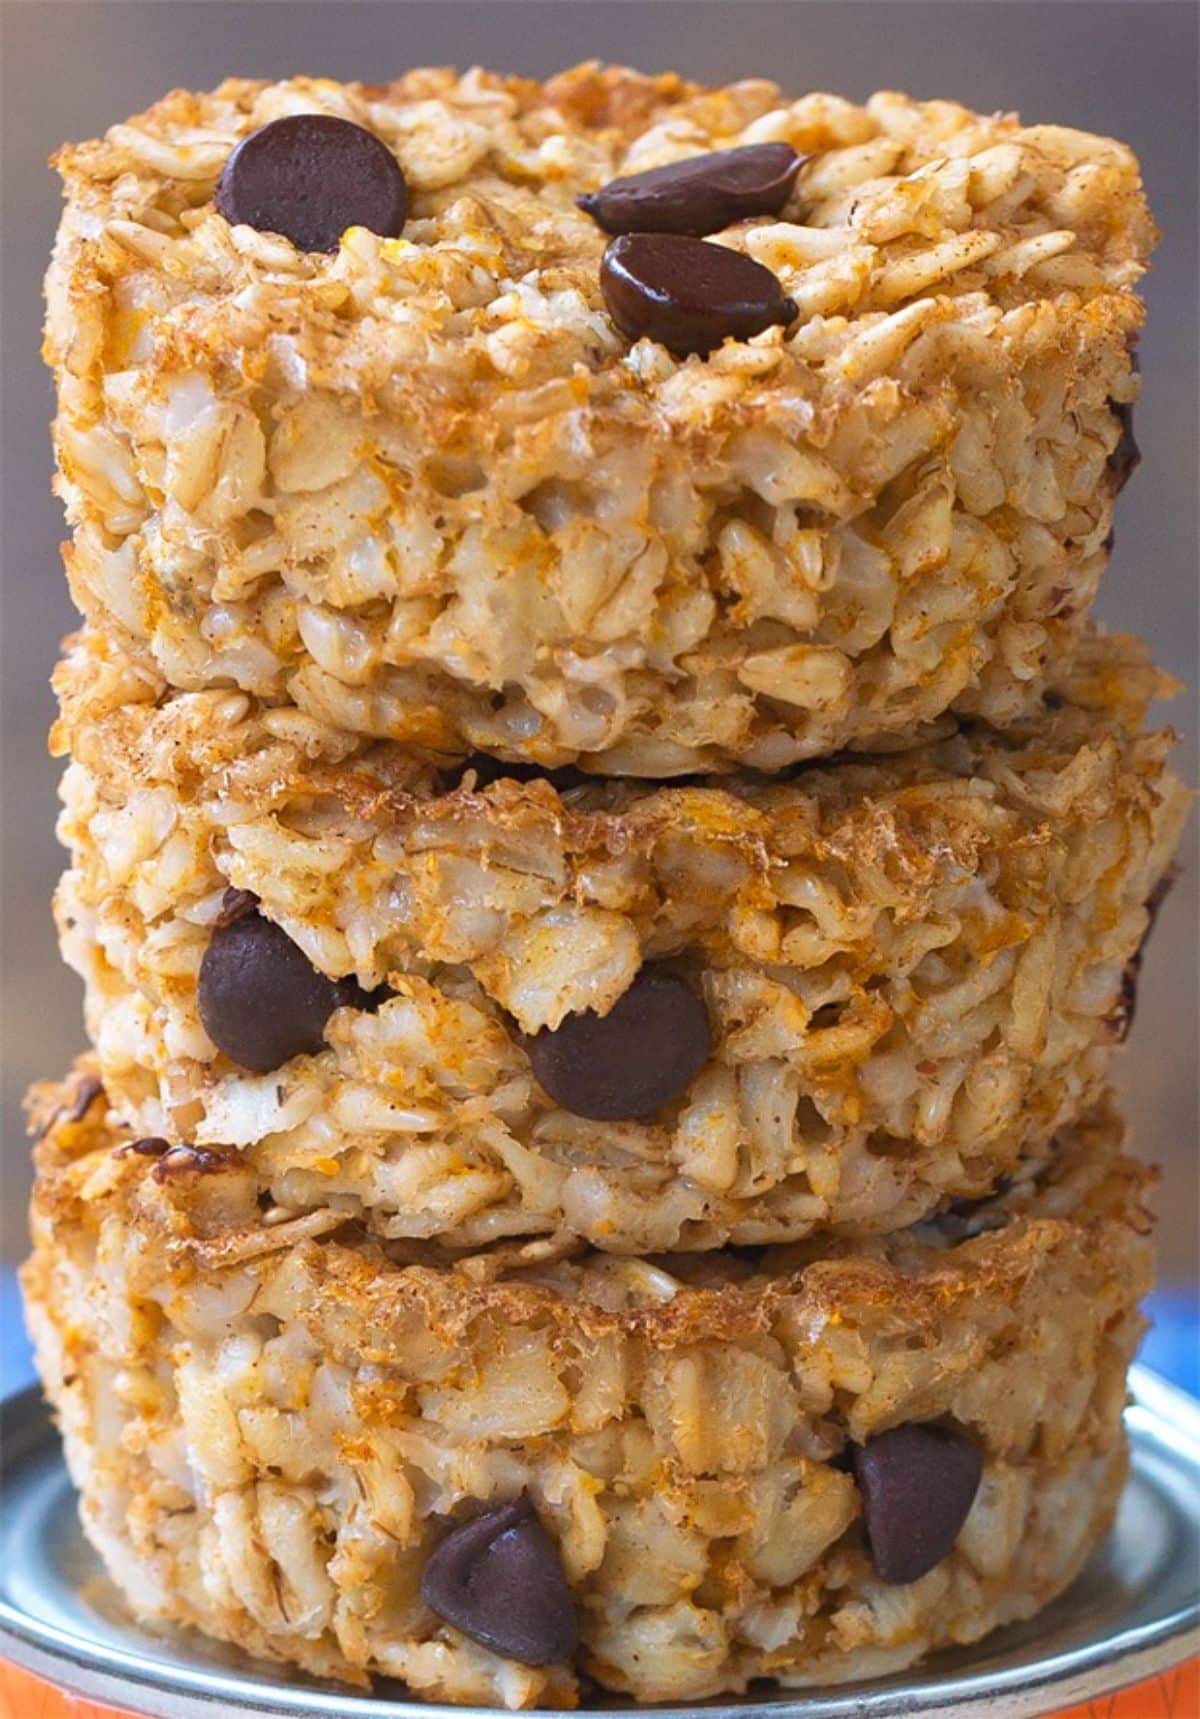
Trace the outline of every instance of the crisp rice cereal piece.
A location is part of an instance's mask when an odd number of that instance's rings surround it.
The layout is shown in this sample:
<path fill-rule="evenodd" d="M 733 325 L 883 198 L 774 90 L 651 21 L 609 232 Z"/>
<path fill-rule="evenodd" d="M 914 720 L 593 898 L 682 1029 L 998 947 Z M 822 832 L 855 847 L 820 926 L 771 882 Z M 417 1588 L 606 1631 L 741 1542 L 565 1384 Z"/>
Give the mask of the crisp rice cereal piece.
<path fill-rule="evenodd" d="M 173 694 L 101 635 L 82 634 L 59 669 L 58 751 L 71 750 L 60 830 L 73 858 L 56 900 L 64 955 L 87 982 L 87 1022 L 114 1106 L 142 1134 L 245 1149 L 272 1197 L 298 1212 L 333 1207 L 387 1238 L 435 1239 L 454 1249 L 528 1235 L 631 1253 L 793 1240 L 817 1229 L 896 1230 L 1041 1158 L 1054 1131 L 1094 1100 L 1128 1022 L 1138 949 L 1188 807 L 1165 762 L 1171 736 L 1138 730 L 1145 703 L 1163 684 L 1132 640 L 1092 638 L 1041 720 L 1000 735 L 974 724 L 946 741 L 880 760 L 809 766 L 787 781 L 722 776 L 716 786 L 499 779 L 451 786 L 393 745 L 366 742 L 233 691 Z M 606 1014 L 646 962 L 667 961 L 707 1004 L 712 1056 L 685 1093 L 648 1121 L 595 1122 L 561 1108 L 536 1081 L 522 1036 L 592 1008 Z M 248 891 L 324 973 L 395 993 L 373 1012 L 344 1007 L 329 1019 L 324 1048 L 257 1075 L 238 1068 L 208 1039 L 197 1010 L 197 976 L 228 886 Z"/>
<path fill-rule="evenodd" d="M 715 89 L 588 64 L 542 84 L 479 72 L 415 71 L 387 86 L 231 80 L 209 95 L 176 91 L 103 139 L 59 151 L 67 204 L 48 280 L 47 356 L 57 377 L 59 485 L 74 533 L 67 563 L 75 598 L 188 690 L 231 683 L 346 730 L 405 741 L 443 758 L 472 751 L 650 778 L 746 764 L 765 771 L 833 750 L 906 742 L 950 708 L 1003 724 L 1036 710 L 1048 671 L 1078 639 L 1104 565 L 1137 379 L 1131 350 L 1144 314 L 1134 290 L 1155 237 L 1132 151 L 1110 139 L 885 93 L 861 107 L 821 94 L 790 98 L 762 79 Z M 648 339 L 629 345 L 606 315 L 597 272 L 606 237 L 574 201 L 614 176 L 715 149 L 775 139 L 811 157 L 781 218 L 748 220 L 716 237 L 772 268 L 801 310 L 797 324 L 681 362 Z M 236 142 L 267 121 L 299 112 L 334 113 L 370 128 L 396 153 L 411 184 L 413 213 L 399 240 L 349 228 L 334 255 L 310 254 L 217 214 L 213 188 Z"/>
<path fill-rule="evenodd" d="M 794 1686 L 876 1676 L 1035 1612 L 1065 1587 L 1108 1528 L 1127 1466 L 1121 1424 L 1127 1366 L 1144 1325 L 1136 1309 L 1153 1276 L 1143 1199 L 1150 1173 L 1121 1155 L 1121 1128 L 1109 1104 L 1060 1137 L 1049 1170 L 968 1216 L 865 1245 L 635 1260 L 543 1260 L 537 1247 L 473 1256 L 451 1266 L 396 1260 L 337 1215 L 260 1211 L 255 1174 L 236 1153 L 201 1167 L 126 1153 L 98 1094 L 83 1116 L 71 1083 L 41 1092 L 34 1253 L 23 1280 L 41 1374 L 58 1413 L 87 1531 L 138 1618 L 180 1622 L 323 1677 L 399 1676 L 417 1696 L 514 1708 L 575 1703 L 581 1678 L 644 1701 L 692 1702 L 767 1677 Z M 450 1520 L 526 1490 L 551 1532 L 579 1612 L 578 1666 L 535 1670 L 473 1644 L 421 1602 L 420 1572 Z M 949 1419 L 983 1456 L 983 1480 L 955 1546 L 918 1582 L 881 1584 L 865 1549 L 858 1489 L 843 1460 L 847 1445 L 899 1424 Z"/>

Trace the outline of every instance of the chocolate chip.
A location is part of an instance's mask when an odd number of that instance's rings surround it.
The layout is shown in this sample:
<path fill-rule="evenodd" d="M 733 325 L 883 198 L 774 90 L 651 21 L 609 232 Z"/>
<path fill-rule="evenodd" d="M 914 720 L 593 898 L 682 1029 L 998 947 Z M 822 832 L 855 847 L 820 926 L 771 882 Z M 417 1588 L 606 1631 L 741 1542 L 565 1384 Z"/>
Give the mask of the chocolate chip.
<path fill-rule="evenodd" d="M 162 1183 L 187 1174 L 209 1175 L 239 1167 L 242 1161 L 239 1153 L 221 1152 L 195 1145 L 180 1143 L 169 1146 L 165 1152 L 151 1154 L 157 1158 L 152 1173 L 155 1180 Z M 137 1143 L 158 1146 L 161 1141 Z"/>
<path fill-rule="evenodd" d="M 421 1578 L 421 1597 L 437 1615 L 492 1651 L 535 1667 L 568 1661 L 578 1643 L 578 1621 L 556 1547 L 525 1494 L 512 1503 L 487 1510 L 450 1532 L 432 1552 Z"/>
<path fill-rule="evenodd" d="M 801 166 L 807 160 L 786 144 L 778 141 L 707 153 L 611 181 L 596 192 L 578 198 L 578 204 L 611 234 L 646 232 L 700 236 L 716 232 L 737 221 L 759 215 L 776 214 L 784 207 Z"/>
<path fill-rule="evenodd" d="M 75 1084 L 69 1104 L 56 1114 L 55 1121 L 60 1123 L 73 1124 L 83 1120 L 95 1100 L 103 1094 L 103 1085 L 98 1077 L 91 1075 L 79 1077 Z"/>
<path fill-rule="evenodd" d="M 101 1081 L 93 1075 L 78 1075 L 72 1083 L 68 1099 L 47 1112 L 38 1107 L 31 1117 L 31 1130 L 39 1141 L 44 1140 L 56 1127 L 76 1124 L 84 1119 L 95 1100 L 103 1095 L 104 1089 Z"/>
<path fill-rule="evenodd" d="M 1172 863 L 1153 886 L 1146 902 L 1148 921 L 1141 942 L 1142 949 L 1154 928 L 1162 906 L 1174 887 L 1180 868 Z"/>
<path fill-rule="evenodd" d="M 169 1141 L 161 1137 L 143 1137 L 127 1143 L 118 1149 L 115 1156 L 122 1157 L 133 1155 L 150 1158 L 160 1158 L 171 1150 Z"/>
<path fill-rule="evenodd" d="M 978 1450 L 960 1430 L 938 1424 L 909 1423 L 884 1432 L 853 1449 L 853 1467 L 862 1498 L 867 1537 L 874 1566 L 883 1582 L 896 1585 L 914 1582 L 934 1568 L 951 1550 L 974 1502 L 982 1474 L 982 1461 Z"/>
<path fill-rule="evenodd" d="M 609 1121 L 649 1118 L 683 1093 L 711 1057 L 711 1031 L 704 1003 L 684 980 L 669 972 L 645 966 L 606 1016 L 589 1011 L 568 1016 L 557 1029 L 540 1031 L 527 1042 L 534 1074 L 548 1095 L 566 1110 L 589 1119 Z"/>
<path fill-rule="evenodd" d="M 246 137 L 229 156 L 217 188 L 216 207 L 228 222 L 286 236 L 298 249 L 310 252 L 336 252 L 343 232 L 356 225 L 388 238 L 400 235 L 407 215 L 408 195 L 404 174 L 390 150 L 376 135 L 344 119 L 328 115 L 300 114 L 276 119 Z"/>
<path fill-rule="evenodd" d="M 258 896 L 249 890 L 235 888 L 231 886 L 224 891 L 218 916 L 214 923 L 216 927 L 223 927 L 231 924 L 258 908 L 259 902 Z"/>
<path fill-rule="evenodd" d="M 708 353 L 730 336 L 744 341 L 774 325 L 787 325 L 797 316 L 797 305 L 785 295 L 777 276 L 751 258 L 726 247 L 683 235 L 656 234 L 626 234 L 611 241 L 601 263 L 601 285 L 612 319 L 631 341 L 647 336 L 661 343 L 677 356 Z"/>
<path fill-rule="evenodd" d="M 1123 1044 L 1127 1039 L 1134 1023 L 1139 982 L 1147 944 L 1156 922 L 1159 910 L 1175 881 L 1176 872 L 1172 867 L 1156 884 L 1146 902 L 1148 920 L 1137 948 L 1127 961 L 1123 970 L 1116 1006 L 1108 1018 L 1108 1026 L 1116 1043 Z"/>
<path fill-rule="evenodd" d="M 1121 425 L 1121 433 L 1116 445 L 1106 462 L 1115 493 L 1119 493 L 1125 486 L 1141 462 L 1141 454 L 1133 432 L 1133 404 L 1118 402 L 1110 399 L 1108 403 L 1110 409 Z"/>
<path fill-rule="evenodd" d="M 136 1156 L 155 1160 L 153 1174 L 156 1180 L 163 1182 L 186 1173 L 213 1174 L 236 1166 L 241 1162 L 240 1155 L 230 1152 L 215 1151 L 205 1147 L 183 1143 L 173 1144 L 163 1137 L 144 1137 L 126 1143 L 113 1153 L 116 1158 Z"/>
<path fill-rule="evenodd" d="M 197 997 L 201 1021 L 214 1044 L 237 1065 L 256 1073 L 270 1072 L 298 1054 L 317 1054 L 324 1046 L 324 1027 L 334 1010 L 341 1007 L 373 1008 L 383 999 L 383 992 L 365 993 L 354 978 L 333 980 L 318 972 L 284 930 L 254 909 L 215 927 L 200 969 Z"/>
<path fill-rule="evenodd" d="M 1122 972 L 1116 1003 L 1111 1013 L 1107 1018 L 1107 1027 L 1115 1044 L 1124 1044 L 1130 1035 L 1135 1017 L 1141 965 L 1141 955 L 1139 950 L 1127 962 Z"/>
<path fill-rule="evenodd" d="M 1013 1186 L 1013 1178 L 1002 1174 L 997 1180 L 990 1194 L 974 1198 L 952 1199 L 931 1221 L 938 1233 L 946 1240 L 958 1243 L 1002 1227 L 1008 1219 L 1002 1202 Z"/>

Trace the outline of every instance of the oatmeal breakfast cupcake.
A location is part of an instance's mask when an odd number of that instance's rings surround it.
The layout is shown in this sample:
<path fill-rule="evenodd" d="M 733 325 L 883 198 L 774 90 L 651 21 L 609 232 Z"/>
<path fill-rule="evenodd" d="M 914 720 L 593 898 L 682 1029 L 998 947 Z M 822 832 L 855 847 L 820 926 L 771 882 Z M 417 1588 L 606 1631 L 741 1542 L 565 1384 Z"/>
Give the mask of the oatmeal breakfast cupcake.
<path fill-rule="evenodd" d="M 87 1021 L 113 1105 L 140 1133 L 245 1149 L 265 1187 L 286 1204 L 333 1204 L 386 1238 L 421 1237 L 472 1249 L 508 1236 L 546 1235 L 627 1254 L 792 1240 L 819 1229 L 887 1230 L 912 1224 L 951 1200 L 985 1194 L 1095 1100 L 1130 1019 L 1137 960 L 1189 803 L 1166 761 L 1171 736 L 1138 726 L 1147 700 L 1163 683 L 1133 640 L 1094 637 L 1037 721 L 999 733 L 977 725 L 901 755 L 809 766 L 788 779 L 721 777 L 678 784 L 542 776 L 479 765 L 445 778 L 390 743 L 368 742 L 235 691 L 174 693 L 105 638 L 84 633 L 60 666 L 57 749 L 70 751 L 60 831 L 73 860 L 56 899 L 64 955 L 87 982 Z"/>
<path fill-rule="evenodd" d="M 1151 1268 L 1143 1201 L 1149 1174 L 1121 1155 L 1121 1128 L 1109 1103 L 1060 1135 L 1048 1164 L 998 1197 L 877 1241 L 633 1260 L 586 1252 L 564 1261 L 532 1243 L 443 1263 L 367 1236 L 341 1212 L 265 1206 L 243 1154 L 130 1137 L 113 1124 L 94 1068 L 83 1064 L 68 1083 L 41 1092 L 34 1250 L 24 1284 L 42 1372 L 62 1426 L 87 1530 L 138 1618 L 177 1621 L 322 1677 L 398 1676 L 417 1696 L 506 1707 L 569 1706 L 595 1685 L 644 1701 L 692 1702 L 768 1676 L 789 1687 L 883 1674 L 1035 1611 L 1066 1585 L 1108 1528 L 1127 1466 L 1120 1414 Z"/>
<path fill-rule="evenodd" d="M 1049 672 L 1077 642 L 1108 554 L 1114 498 L 1138 458 L 1130 427 L 1142 306 L 1134 290 L 1155 236 L 1132 151 L 1106 137 L 882 93 L 861 106 L 751 80 L 718 89 L 586 65 L 549 81 L 417 70 L 386 86 L 230 80 L 210 95 L 177 91 L 101 139 L 59 152 L 67 204 L 48 280 L 47 354 L 57 378 L 59 486 L 73 531 L 67 565 L 77 603 L 183 690 L 232 684 L 344 730 L 403 742 L 438 762 L 472 753 L 647 778 L 744 766 L 770 771 L 822 753 L 906 745 L 951 710 L 1003 725 L 1036 711 Z"/>

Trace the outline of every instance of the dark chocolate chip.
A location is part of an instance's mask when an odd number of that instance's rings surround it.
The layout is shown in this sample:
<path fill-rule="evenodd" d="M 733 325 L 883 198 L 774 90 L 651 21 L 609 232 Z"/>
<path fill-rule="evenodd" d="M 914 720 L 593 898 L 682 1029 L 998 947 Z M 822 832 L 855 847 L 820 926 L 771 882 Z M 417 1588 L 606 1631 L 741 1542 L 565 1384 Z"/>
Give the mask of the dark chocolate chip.
<path fill-rule="evenodd" d="M 1135 1017 L 1141 965 L 1140 951 L 1126 962 L 1122 973 L 1116 1003 L 1107 1020 L 1107 1027 L 1115 1044 L 1124 1044 L 1130 1035 Z"/>
<path fill-rule="evenodd" d="M 56 1113 L 54 1119 L 56 1123 L 74 1124 L 83 1120 L 95 1100 L 103 1094 L 104 1088 L 100 1079 L 94 1075 L 80 1076 L 73 1089 L 70 1103 Z"/>
<path fill-rule="evenodd" d="M 934 1568 L 951 1550 L 977 1496 L 983 1466 L 978 1450 L 960 1430 L 939 1424 L 909 1423 L 884 1432 L 853 1449 L 854 1471 L 862 1498 L 867 1538 L 876 1572 L 885 1583 L 897 1585 L 914 1582 Z"/>
<path fill-rule="evenodd" d="M 334 1010 L 341 1007 L 374 1008 L 383 1000 L 384 992 L 365 993 L 354 978 L 332 980 L 316 970 L 299 948 L 280 927 L 253 909 L 215 928 L 200 968 L 197 999 L 201 1021 L 214 1044 L 237 1065 L 256 1073 L 270 1072 L 298 1054 L 315 1054 L 323 1048 L 324 1027 Z"/>
<path fill-rule="evenodd" d="M 150 1158 L 161 1158 L 171 1150 L 170 1142 L 163 1137 L 143 1137 L 127 1143 L 117 1150 L 116 1156 L 121 1157 L 133 1155 Z"/>
<path fill-rule="evenodd" d="M 590 1011 L 569 1015 L 555 1030 L 545 1029 L 527 1040 L 534 1076 L 554 1101 L 573 1114 L 600 1121 L 648 1119 L 683 1093 L 708 1062 L 712 1047 L 711 1029 L 703 1001 L 684 980 L 669 972 L 645 966 L 606 1016 Z"/>
<path fill-rule="evenodd" d="M 535 1667 L 568 1661 L 578 1643 L 578 1620 L 556 1546 L 525 1494 L 512 1503 L 488 1510 L 450 1532 L 432 1552 L 421 1578 L 421 1593 L 426 1604 L 445 1621 L 494 1652 Z"/>
<path fill-rule="evenodd" d="M 1154 928 L 1161 908 L 1174 886 L 1180 869 L 1172 863 L 1153 886 L 1146 902 L 1148 921 L 1141 942 L 1142 949 Z"/>
<path fill-rule="evenodd" d="M 801 166 L 808 157 L 799 155 L 787 143 L 769 142 L 704 154 L 611 181 L 596 192 L 578 198 L 578 204 L 611 234 L 646 232 L 699 236 L 714 233 L 741 219 L 777 213 L 784 207 Z"/>
<path fill-rule="evenodd" d="M 301 251 L 336 252 L 343 232 L 354 225 L 386 237 L 399 236 L 407 215 L 408 195 L 404 174 L 392 153 L 376 135 L 344 119 L 327 115 L 304 114 L 281 117 L 250 134 L 236 147 L 225 166 L 215 194 L 217 210 L 230 222 L 285 236 Z"/>
<path fill-rule="evenodd" d="M 1001 1175 L 989 1194 L 973 1198 L 965 1197 L 951 1200 L 931 1221 L 933 1226 L 945 1240 L 959 1243 L 1004 1226 L 1007 1216 L 1002 1202 L 1013 1186 L 1012 1177 Z"/>
<path fill-rule="evenodd" d="M 163 1137 L 143 1137 L 127 1143 L 116 1149 L 114 1156 L 118 1158 L 136 1156 L 154 1160 L 153 1175 L 160 1182 L 189 1173 L 210 1175 L 241 1164 L 240 1154 L 184 1143 L 173 1144 Z"/>
<path fill-rule="evenodd" d="M 1121 425 L 1121 432 L 1117 443 L 1107 460 L 1107 467 L 1115 492 L 1119 493 L 1125 486 L 1141 462 L 1141 454 L 1133 431 L 1133 406 L 1129 403 L 1121 403 L 1110 399 L 1108 403 L 1110 409 Z"/>
<path fill-rule="evenodd" d="M 152 1172 L 154 1179 L 162 1183 L 187 1174 L 211 1175 L 239 1167 L 242 1161 L 239 1153 L 222 1152 L 195 1145 L 181 1143 L 170 1146 L 166 1152 L 157 1156 Z"/>
<path fill-rule="evenodd" d="M 220 910 L 215 923 L 215 927 L 224 927 L 256 910 L 259 904 L 259 898 L 255 893 L 249 890 L 235 888 L 231 886 L 226 889 L 223 895 Z"/>
<path fill-rule="evenodd" d="M 1131 1032 L 1135 1017 L 1139 981 L 1147 944 L 1156 922 L 1159 911 L 1175 880 L 1176 871 L 1172 867 L 1156 884 L 1146 902 L 1148 920 L 1137 948 L 1126 963 L 1122 975 L 1116 1006 L 1108 1018 L 1108 1026 L 1116 1043 L 1124 1043 Z"/>
<path fill-rule="evenodd" d="M 605 251 L 601 266 L 601 286 L 613 321 L 631 341 L 646 336 L 663 344 L 676 356 L 708 353 L 729 337 L 744 341 L 774 325 L 787 325 L 797 316 L 797 308 L 771 271 L 744 254 L 704 240 L 674 234 L 630 234 L 615 238 Z"/>

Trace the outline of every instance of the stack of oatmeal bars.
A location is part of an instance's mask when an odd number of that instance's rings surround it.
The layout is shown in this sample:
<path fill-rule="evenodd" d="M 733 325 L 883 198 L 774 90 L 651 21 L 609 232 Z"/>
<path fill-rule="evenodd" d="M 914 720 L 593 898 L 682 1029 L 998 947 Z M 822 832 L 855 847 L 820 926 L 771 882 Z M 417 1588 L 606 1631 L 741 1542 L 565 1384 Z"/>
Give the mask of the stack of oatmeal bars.
<path fill-rule="evenodd" d="M 1154 237 L 1132 153 L 1100 136 L 881 93 L 863 105 L 747 80 L 720 90 L 588 64 L 546 82 L 429 69 L 371 88 L 306 78 L 183 92 L 59 157 L 67 204 L 47 285 L 68 577 L 85 621 L 56 671 L 68 870 L 56 895 L 63 954 L 84 979 L 91 1054 L 32 1101 L 41 1140 L 26 1302 L 90 1537 L 131 1607 L 331 1679 L 397 1678 L 420 1697 L 509 1707 L 570 1706 L 598 1688 L 653 1702 L 876 1676 L 1034 1612 L 1068 1583 L 1109 1526 L 1125 1470 L 1121 1409 L 1151 1267 L 1144 1168 L 1130 1159 L 1106 1079 L 1133 1012 L 1139 957 L 1187 806 L 1146 709 L 1166 688 L 1139 644 L 1089 621 L 1133 444 L 1139 278 Z"/>

